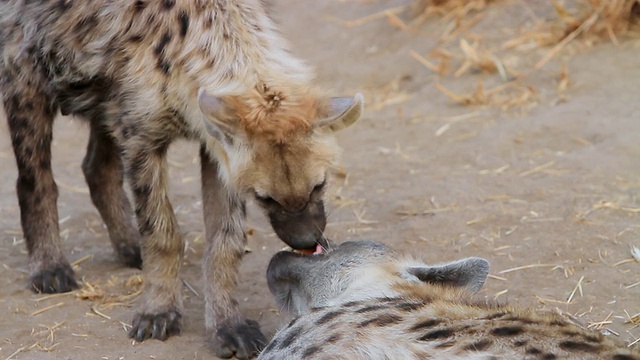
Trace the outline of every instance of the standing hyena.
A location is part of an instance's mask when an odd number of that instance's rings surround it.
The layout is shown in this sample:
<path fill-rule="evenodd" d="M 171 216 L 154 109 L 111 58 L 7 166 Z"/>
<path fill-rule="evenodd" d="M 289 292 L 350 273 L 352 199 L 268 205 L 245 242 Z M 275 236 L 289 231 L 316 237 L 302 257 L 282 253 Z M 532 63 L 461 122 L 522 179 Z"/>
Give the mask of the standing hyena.
<path fill-rule="evenodd" d="M 92 199 L 107 226 L 116 253 L 128 266 L 144 267 L 146 287 L 129 336 L 139 341 L 149 338 L 164 339 L 181 331 L 181 287 L 178 276 L 184 245 L 167 195 L 166 150 L 175 138 L 187 138 L 201 142 L 202 190 L 207 242 L 203 264 L 205 291 L 205 322 L 218 356 L 246 358 L 260 348 L 265 340 L 256 322 L 243 318 L 233 295 L 238 281 L 238 267 L 246 240 L 243 228 L 246 198 L 255 198 L 267 214 L 278 236 L 295 249 L 310 249 L 321 240 L 326 220 L 322 199 L 328 169 L 338 154 L 331 133 L 355 123 L 362 111 L 363 98 L 330 98 L 316 93 L 310 85 L 312 72 L 291 54 L 258 0 L 135 0 L 60 0 L 40 1 L 0 0 L 0 89 L 8 119 L 19 174 L 17 188 L 23 230 L 27 245 L 32 289 L 43 292 L 65 292 L 77 287 L 73 272 L 60 247 L 56 202 L 58 194 L 51 167 L 52 122 L 57 111 L 87 119 L 91 130 L 87 153 L 82 166 Z M 124 174 L 132 188 L 138 229 L 133 224 L 133 211 L 122 187 Z"/>
<path fill-rule="evenodd" d="M 329 359 L 370 360 L 494 360 L 503 359 L 544 360 L 563 359 L 586 360 L 640 360 L 640 354 L 596 332 L 580 328 L 561 315 L 489 304 L 473 301 L 471 295 L 482 288 L 488 274 L 489 262 L 479 258 L 469 258 L 442 265 L 429 265 L 394 252 L 382 244 L 369 241 L 355 241 L 344 243 L 323 254 L 307 255 L 282 251 L 272 258 L 267 274 L 270 288 L 280 306 L 291 311 L 297 318 L 278 333 L 258 358 L 265 360 Z"/>

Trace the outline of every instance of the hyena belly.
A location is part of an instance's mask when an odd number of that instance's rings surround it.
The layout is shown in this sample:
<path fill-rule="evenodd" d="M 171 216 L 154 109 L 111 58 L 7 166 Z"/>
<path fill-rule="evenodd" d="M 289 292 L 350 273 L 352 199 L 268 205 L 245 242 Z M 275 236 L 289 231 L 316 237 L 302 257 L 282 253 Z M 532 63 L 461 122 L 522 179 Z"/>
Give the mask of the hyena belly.
<path fill-rule="evenodd" d="M 368 360 L 423 359 L 446 360 L 469 359 L 507 359 L 640 360 L 640 353 L 596 332 L 585 329 L 559 315 L 474 301 L 471 295 L 483 286 L 489 270 L 489 262 L 479 258 L 469 258 L 442 265 L 431 265 L 399 255 L 379 243 L 364 241 L 342 243 L 322 254 L 306 255 L 282 251 L 272 258 L 267 274 L 270 288 L 281 307 L 292 311 L 296 318 L 276 334 L 258 359 L 351 359 Z"/>
<path fill-rule="evenodd" d="M 206 330 L 217 356 L 248 358 L 266 343 L 257 323 L 242 316 L 234 296 L 238 281 L 238 269 L 246 241 L 244 223 L 246 199 L 255 199 L 267 214 L 277 235 L 293 248 L 310 249 L 322 241 L 326 220 L 323 197 L 328 169 L 334 164 L 339 152 L 332 133 L 353 124 L 363 111 L 363 97 L 333 98 L 321 94 L 311 86 L 312 71 L 292 55 L 258 0 L 129 1 L 83 0 L 36 1 L 0 0 L 0 91 L 7 115 L 18 171 L 17 191 L 23 231 L 28 249 L 31 287 L 36 292 L 65 292 L 78 287 L 72 268 L 61 250 L 56 202 L 58 194 L 51 167 L 52 123 L 58 111 L 84 119 L 90 124 L 90 138 L 82 168 L 94 203 L 107 226 L 112 245 L 124 263 L 139 268 L 144 260 L 145 290 L 134 318 L 130 336 L 139 341 L 152 338 L 163 340 L 180 332 L 182 316 L 181 283 L 178 277 L 184 245 L 167 193 L 166 150 L 175 138 L 186 138 L 200 142 L 203 207 L 207 243 L 203 263 Z M 122 188 L 125 175 L 133 193 L 133 207 Z"/>

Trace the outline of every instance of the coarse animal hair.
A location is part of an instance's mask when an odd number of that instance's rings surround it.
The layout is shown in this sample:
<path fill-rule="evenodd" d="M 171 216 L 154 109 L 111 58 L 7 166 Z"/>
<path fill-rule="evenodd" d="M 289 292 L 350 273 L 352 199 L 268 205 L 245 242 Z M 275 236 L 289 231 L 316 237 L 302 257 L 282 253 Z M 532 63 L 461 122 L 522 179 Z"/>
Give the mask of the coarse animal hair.
<path fill-rule="evenodd" d="M 371 241 L 349 241 L 333 247 L 322 254 L 307 255 L 285 251 L 276 254 L 270 262 L 267 274 L 270 289 L 279 305 L 293 314 L 295 318 L 278 332 L 260 355 L 258 360 L 299 359 L 417 360 L 421 359 L 448 360 L 513 359 L 640 360 L 640 353 L 596 332 L 583 328 L 565 316 L 476 300 L 473 294 L 480 290 L 488 276 L 489 262 L 480 258 L 468 258 L 437 265 L 429 265 L 415 258 L 398 253 L 380 243 Z"/>
<path fill-rule="evenodd" d="M 59 112 L 86 120 L 90 128 L 90 140 L 82 167 L 93 201 L 107 227 L 111 242 L 119 258 L 128 266 L 141 267 L 144 261 L 145 289 L 129 335 L 140 342 L 150 337 L 162 340 L 181 331 L 182 314 L 181 285 L 178 276 L 185 246 L 167 193 L 166 152 L 172 141 L 182 138 L 200 143 L 203 207 L 206 235 L 206 247 L 203 262 L 206 331 L 217 356 L 248 358 L 266 343 L 257 323 L 243 317 L 234 296 L 239 279 L 238 268 L 246 241 L 244 225 L 246 199 L 253 199 L 264 210 L 278 236 L 293 248 L 310 249 L 322 242 L 326 220 L 323 199 L 329 169 L 338 160 L 339 150 L 332 133 L 353 124 L 363 114 L 363 96 L 332 98 L 313 85 L 313 70 L 293 55 L 259 0 L 114 0 L 70 0 L 46 1 L 0 0 L 0 91 L 6 112 L 19 175 L 17 185 L 22 227 L 28 250 L 31 288 L 38 292 L 65 292 L 78 287 L 73 270 L 61 249 L 57 208 L 58 191 L 51 168 L 52 123 Z M 123 189 L 125 178 L 132 190 L 133 206 Z"/>

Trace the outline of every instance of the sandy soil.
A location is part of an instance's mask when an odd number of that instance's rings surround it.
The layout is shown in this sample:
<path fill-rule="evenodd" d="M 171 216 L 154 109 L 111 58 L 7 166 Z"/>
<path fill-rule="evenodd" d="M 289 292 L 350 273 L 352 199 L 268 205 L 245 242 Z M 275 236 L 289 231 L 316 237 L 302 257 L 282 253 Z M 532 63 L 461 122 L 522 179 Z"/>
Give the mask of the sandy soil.
<path fill-rule="evenodd" d="M 327 233 L 336 240 L 363 238 L 380 240 L 434 262 L 470 256 L 483 256 L 492 262 L 491 278 L 480 295 L 492 299 L 570 313 L 629 344 L 640 337 L 640 328 L 626 321 L 640 312 L 640 264 L 631 258 L 630 245 L 640 246 L 640 62 L 638 37 L 597 43 L 578 41 L 552 58 L 542 69 L 531 73 L 511 95 L 524 97 L 506 111 L 492 104 L 505 100 L 497 98 L 482 106 L 461 106 L 437 89 L 436 82 L 457 93 L 472 92 L 481 80 L 487 89 L 500 84 L 500 75 L 470 71 L 459 77 L 435 74 L 409 55 L 411 50 L 423 56 L 433 49 L 448 23 L 436 17 L 409 31 L 391 15 L 349 27 L 335 19 L 351 20 L 410 3 L 406 1 L 307 1 L 278 0 L 272 11 L 297 53 L 318 68 L 320 84 L 343 95 L 363 91 L 369 103 L 365 117 L 356 126 L 339 134 L 344 150 L 344 174 L 335 178 L 327 201 L 331 214 Z M 163 342 L 132 343 L 125 331 L 132 316 L 131 295 L 138 289 L 137 270 L 123 268 L 113 257 L 105 228 L 91 202 L 79 168 L 87 138 L 87 127 L 75 120 L 62 118 L 55 125 L 54 168 L 60 191 L 59 209 L 64 248 L 86 286 L 79 292 L 48 297 L 32 294 L 27 288 L 26 253 L 21 234 L 14 185 L 16 171 L 5 121 L 0 122 L 0 242 L 0 359 L 204 359 L 213 357 L 204 343 L 203 302 L 201 295 L 200 262 L 203 245 L 196 152 L 194 144 L 177 143 L 170 152 L 172 197 L 188 247 L 181 275 L 194 291 L 185 286 L 186 324 L 182 335 Z M 267 290 L 264 274 L 269 257 L 282 246 L 258 211 L 250 208 L 251 250 L 243 264 L 239 298 L 246 315 L 259 321 L 269 337 L 288 317 L 278 312 Z M 498 54 L 507 66 L 525 72 L 551 49 L 500 50 L 500 43 L 526 24 L 548 17 L 548 10 L 539 7 L 523 8 L 523 2 L 506 0 L 490 6 L 463 35 L 471 44 L 476 37 Z M 570 81 L 565 92 L 558 94 L 558 75 L 565 62 Z M 456 36 L 440 46 L 461 55 Z M 453 60 L 454 71 L 461 62 Z"/>

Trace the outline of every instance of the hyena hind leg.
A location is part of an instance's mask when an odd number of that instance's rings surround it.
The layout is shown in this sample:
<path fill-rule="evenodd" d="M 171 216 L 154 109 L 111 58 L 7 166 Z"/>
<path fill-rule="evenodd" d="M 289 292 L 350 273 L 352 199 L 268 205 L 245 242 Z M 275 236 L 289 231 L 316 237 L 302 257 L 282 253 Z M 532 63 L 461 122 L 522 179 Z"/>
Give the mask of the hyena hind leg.
<path fill-rule="evenodd" d="M 121 261 L 130 267 L 142 268 L 142 260 L 140 252 L 140 235 L 138 229 L 133 225 L 134 214 L 130 203 L 123 188 L 123 164 L 120 154 L 120 150 L 112 137 L 106 131 L 98 121 L 92 121 L 89 141 L 86 155 L 82 164 L 82 169 L 87 183 L 89 187 L 92 200 L 107 227 L 110 239 L 113 247 Z"/>
<path fill-rule="evenodd" d="M 36 292 L 53 293 L 68 292 L 78 287 L 73 270 L 62 252 L 59 231 L 57 204 L 58 190 L 53 176 L 51 164 L 51 149 L 53 121 L 57 110 L 47 95 L 38 92 L 32 88 L 21 91 L 20 84 L 9 83 L 6 88 L 13 91 L 3 93 L 5 108 L 18 170 L 17 191 L 23 232 L 29 255 L 29 271 L 32 290 Z"/>

